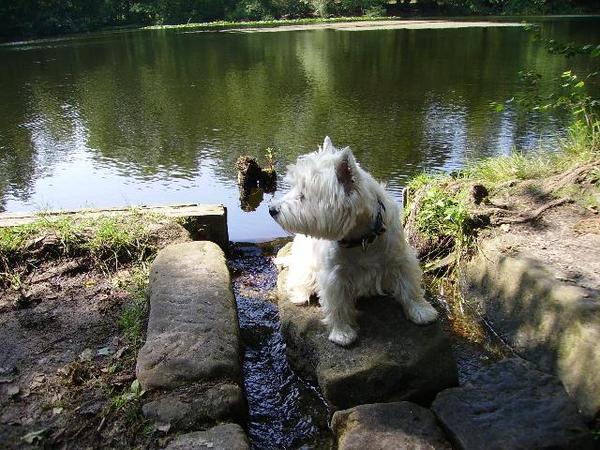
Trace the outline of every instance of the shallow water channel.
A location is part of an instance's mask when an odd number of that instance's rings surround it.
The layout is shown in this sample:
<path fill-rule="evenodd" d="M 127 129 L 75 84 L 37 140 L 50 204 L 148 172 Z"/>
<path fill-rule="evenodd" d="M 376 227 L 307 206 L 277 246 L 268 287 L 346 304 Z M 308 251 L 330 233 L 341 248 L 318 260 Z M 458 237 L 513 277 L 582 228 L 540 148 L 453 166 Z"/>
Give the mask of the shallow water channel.
<path fill-rule="evenodd" d="M 317 388 L 301 378 L 292 370 L 286 358 L 285 345 L 280 331 L 278 311 L 274 294 L 277 275 L 271 257 L 282 244 L 276 242 L 262 245 L 242 244 L 236 245 L 230 262 L 233 273 L 233 285 L 237 303 L 242 340 L 245 347 L 243 369 L 245 388 L 249 406 L 250 418 L 248 425 L 248 434 L 253 449 L 331 448 L 331 437 L 327 428 L 329 411 Z"/>

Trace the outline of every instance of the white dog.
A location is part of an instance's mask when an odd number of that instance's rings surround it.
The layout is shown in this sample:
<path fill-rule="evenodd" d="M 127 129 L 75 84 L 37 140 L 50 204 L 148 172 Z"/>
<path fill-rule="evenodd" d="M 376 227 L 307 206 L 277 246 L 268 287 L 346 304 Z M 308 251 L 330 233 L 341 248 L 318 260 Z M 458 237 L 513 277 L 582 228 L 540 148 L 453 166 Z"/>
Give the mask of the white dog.
<path fill-rule="evenodd" d="M 311 294 L 317 294 L 330 330 L 329 340 L 344 347 L 357 339 L 356 314 L 354 304 L 356 299 L 363 296 L 390 294 L 401 303 L 405 315 L 415 324 L 425 324 L 436 320 L 437 312 L 423 297 L 422 274 L 415 254 L 405 239 L 400 216 L 400 208 L 378 182 L 357 164 L 349 148 L 336 150 L 327 136 L 318 151 L 299 157 L 295 165 L 289 165 L 286 180 L 291 186 L 290 191 L 279 200 L 272 203 L 269 209 L 271 216 L 286 230 L 296 234 L 289 257 L 277 259 L 276 263 L 289 266 L 286 290 L 291 301 L 298 304 L 307 304 Z"/>

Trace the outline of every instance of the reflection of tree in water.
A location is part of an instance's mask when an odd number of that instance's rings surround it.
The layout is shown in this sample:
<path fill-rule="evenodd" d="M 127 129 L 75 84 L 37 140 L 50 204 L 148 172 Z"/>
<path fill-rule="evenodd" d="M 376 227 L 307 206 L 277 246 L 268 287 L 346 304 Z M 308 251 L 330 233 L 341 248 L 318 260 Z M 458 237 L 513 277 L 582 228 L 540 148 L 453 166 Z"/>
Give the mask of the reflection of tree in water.
<path fill-rule="evenodd" d="M 351 145 L 359 161 L 378 178 L 395 183 L 424 168 L 443 168 L 469 157 L 498 153 L 498 146 L 534 140 L 542 130 L 556 127 L 550 120 L 531 126 L 531 119 L 496 115 L 489 108 L 489 101 L 506 99 L 515 94 L 518 70 L 534 65 L 544 76 L 542 89 L 550 89 L 552 76 L 564 68 L 564 59 L 549 55 L 520 28 L 472 28 L 459 30 L 396 30 L 352 32 L 328 31 L 242 34 L 151 31 L 123 33 L 23 51 L 0 49 L 5 68 L 0 74 L 0 184 L 4 201 L 7 194 L 28 197 L 40 171 L 48 172 L 78 146 L 100 161 L 112 161 L 124 174 L 147 179 L 167 172 L 173 177 L 193 178 L 206 156 L 221 162 L 213 168 L 220 179 L 233 180 L 235 161 L 241 154 L 262 152 L 268 146 L 276 147 L 281 165 L 294 161 L 299 154 L 314 150 L 327 133 L 337 145 Z M 561 32 L 554 23 L 549 29 L 554 37 Z"/>

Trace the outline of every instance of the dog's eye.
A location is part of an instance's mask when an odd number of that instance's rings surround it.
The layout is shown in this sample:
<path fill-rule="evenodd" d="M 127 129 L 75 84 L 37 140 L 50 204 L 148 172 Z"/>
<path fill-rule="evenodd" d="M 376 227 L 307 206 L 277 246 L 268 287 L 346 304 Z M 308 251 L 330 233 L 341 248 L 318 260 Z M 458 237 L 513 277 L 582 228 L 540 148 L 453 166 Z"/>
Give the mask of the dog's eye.
<path fill-rule="evenodd" d="M 299 201 L 303 201 L 305 198 L 305 196 L 302 192 L 298 197 Z"/>

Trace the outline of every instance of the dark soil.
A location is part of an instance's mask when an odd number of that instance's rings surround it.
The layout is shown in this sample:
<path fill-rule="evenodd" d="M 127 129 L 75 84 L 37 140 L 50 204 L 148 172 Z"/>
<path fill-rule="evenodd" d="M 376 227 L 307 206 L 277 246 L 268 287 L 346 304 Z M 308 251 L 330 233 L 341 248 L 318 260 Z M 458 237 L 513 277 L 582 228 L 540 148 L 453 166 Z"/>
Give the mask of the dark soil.
<path fill-rule="evenodd" d="M 47 255 L 36 262 L 13 268 L 20 276 L 20 283 L 0 287 L 0 448 L 154 448 L 160 445 L 163 434 L 146 422 L 140 412 L 140 393 L 134 387 L 136 354 L 143 337 L 132 341 L 118 325 L 119 317 L 135 301 L 133 292 L 116 286 L 115 277 L 126 279 L 137 262 L 120 261 L 115 269 L 100 268 L 97 262 L 85 257 L 51 257 Z M 160 232 L 158 247 L 181 238 L 182 234 Z"/>

